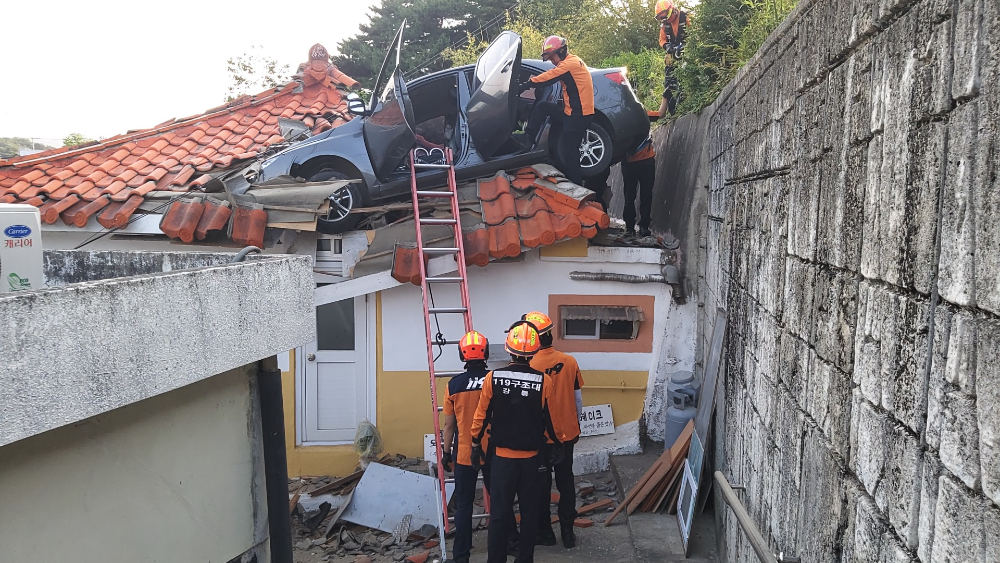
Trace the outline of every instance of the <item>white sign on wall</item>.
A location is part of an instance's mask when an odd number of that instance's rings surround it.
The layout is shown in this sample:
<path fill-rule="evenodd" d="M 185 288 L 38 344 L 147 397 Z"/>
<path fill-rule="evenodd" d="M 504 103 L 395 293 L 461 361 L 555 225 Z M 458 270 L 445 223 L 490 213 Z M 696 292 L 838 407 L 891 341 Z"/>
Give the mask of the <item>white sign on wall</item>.
<path fill-rule="evenodd" d="M 423 458 L 424 460 L 432 463 L 436 463 L 436 455 L 435 451 L 436 445 L 433 434 L 424 434 L 424 445 L 423 450 L 424 454 Z"/>
<path fill-rule="evenodd" d="M 598 435 L 611 434 L 615 432 L 612 412 L 612 408 L 610 404 L 602 404 L 604 405 L 587 406 L 583 407 L 580 419 L 581 436 L 593 436 Z"/>

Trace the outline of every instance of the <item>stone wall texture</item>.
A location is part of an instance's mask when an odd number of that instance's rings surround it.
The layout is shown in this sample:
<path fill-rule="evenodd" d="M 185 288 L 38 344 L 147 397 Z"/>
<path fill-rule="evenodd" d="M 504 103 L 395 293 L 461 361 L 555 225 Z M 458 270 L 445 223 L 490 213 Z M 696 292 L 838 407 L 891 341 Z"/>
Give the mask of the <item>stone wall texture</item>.
<path fill-rule="evenodd" d="M 717 412 L 716 464 L 732 482 L 747 487 L 741 498 L 776 552 L 800 556 L 803 562 L 1000 562 L 1000 85 L 1000 0 L 804 0 L 711 107 L 703 158 L 707 164 L 707 211 L 698 228 L 699 253 L 696 294 L 704 309 L 699 335 L 703 351 L 718 307 L 728 311 L 729 329 L 723 356 L 724 398 Z M 730 510 L 718 510 L 729 562 L 757 561 Z"/>

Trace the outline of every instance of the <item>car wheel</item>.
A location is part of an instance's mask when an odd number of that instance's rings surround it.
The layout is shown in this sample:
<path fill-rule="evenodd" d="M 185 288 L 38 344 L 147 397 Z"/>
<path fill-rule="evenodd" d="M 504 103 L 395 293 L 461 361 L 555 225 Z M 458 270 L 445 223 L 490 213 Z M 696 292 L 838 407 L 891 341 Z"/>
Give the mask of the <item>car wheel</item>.
<path fill-rule="evenodd" d="M 585 133 L 580 149 L 580 160 L 582 177 L 591 177 L 600 174 L 610 166 L 613 156 L 613 144 L 611 136 L 603 127 L 596 123 L 592 123 Z"/>
<path fill-rule="evenodd" d="M 317 225 L 318 232 L 325 234 L 337 234 L 348 231 L 353 230 L 364 217 L 361 213 L 350 213 L 354 209 L 361 206 L 361 193 L 355 182 L 342 187 L 330 196 L 330 209 L 326 216 L 319 217 Z M 339 171 L 331 169 L 324 169 L 312 175 L 306 181 L 317 182 L 332 180 L 344 180 L 349 179 L 347 175 Z"/>

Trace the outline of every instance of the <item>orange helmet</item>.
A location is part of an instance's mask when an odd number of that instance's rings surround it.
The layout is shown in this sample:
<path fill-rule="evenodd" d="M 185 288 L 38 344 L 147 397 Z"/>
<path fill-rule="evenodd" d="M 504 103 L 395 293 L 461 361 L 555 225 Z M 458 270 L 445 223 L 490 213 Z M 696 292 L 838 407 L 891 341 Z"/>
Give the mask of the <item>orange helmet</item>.
<path fill-rule="evenodd" d="M 670 20 L 679 12 L 672 1 L 673 0 L 657 0 L 655 7 L 655 17 L 659 20 Z"/>
<path fill-rule="evenodd" d="M 553 35 L 546 38 L 543 43 L 543 47 L 541 55 L 541 59 L 544 61 L 548 61 L 549 57 L 554 54 L 558 54 L 561 58 L 565 58 L 568 48 L 566 39 L 560 36 Z"/>
<path fill-rule="evenodd" d="M 508 331 L 505 343 L 505 349 L 512 355 L 524 357 L 530 357 L 536 354 L 540 348 L 540 342 L 538 332 L 534 325 L 527 321 L 522 321 L 515 322 Z"/>
<path fill-rule="evenodd" d="M 522 320 L 526 320 L 535 326 L 539 335 L 542 335 L 551 332 L 552 328 L 552 321 L 546 314 L 537 311 L 533 311 L 522 316 Z"/>
<path fill-rule="evenodd" d="M 488 339 L 483 335 L 476 331 L 470 331 L 459 342 L 459 354 L 461 361 L 466 362 L 476 360 L 486 360 L 488 353 Z"/>

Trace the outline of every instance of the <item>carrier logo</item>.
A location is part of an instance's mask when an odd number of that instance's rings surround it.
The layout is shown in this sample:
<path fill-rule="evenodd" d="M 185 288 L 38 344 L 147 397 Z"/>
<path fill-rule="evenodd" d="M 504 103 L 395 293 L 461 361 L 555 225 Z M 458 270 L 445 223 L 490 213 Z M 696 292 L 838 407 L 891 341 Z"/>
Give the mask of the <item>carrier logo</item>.
<path fill-rule="evenodd" d="M 12 225 L 4 229 L 4 233 L 7 237 L 12 238 L 22 238 L 26 237 L 30 235 L 32 231 L 28 226 L 24 225 Z"/>

